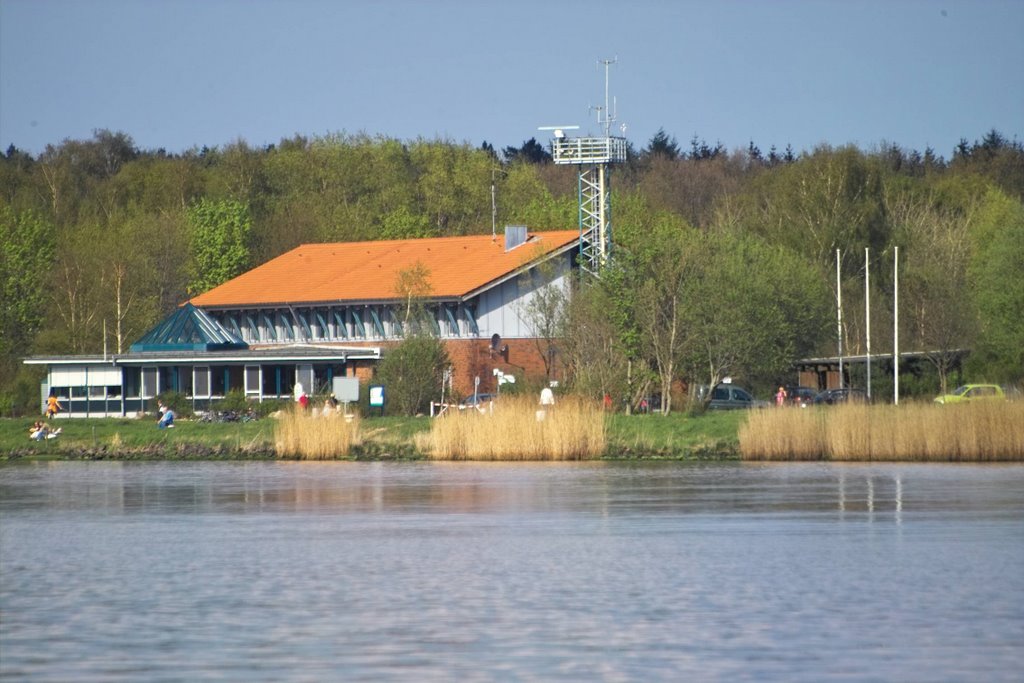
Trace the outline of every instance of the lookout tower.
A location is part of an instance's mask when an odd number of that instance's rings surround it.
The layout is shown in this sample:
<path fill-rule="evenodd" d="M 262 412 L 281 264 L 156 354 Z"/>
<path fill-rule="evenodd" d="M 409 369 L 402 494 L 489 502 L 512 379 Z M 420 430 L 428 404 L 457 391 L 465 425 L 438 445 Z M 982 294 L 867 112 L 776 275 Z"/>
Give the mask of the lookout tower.
<path fill-rule="evenodd" d="M 539 129 L 553 131 L 554 138 L 551 143 L 551 152 L 555 164 L 578 166 L 578 189 L 581 268 L 596 275 L 609 259 L 612 245 L 612 232 L 609 177 L 612 164 L 626 161 L 626 138 L 611 136 L 612 125 L 617 120 L 613 104 L 609 109 L 609 68 L 616 60 L 608 60 L 599 60 L 598 64 L 605 67 L 605 105 L 591 108 L 597 111 L 597 120 L 603 131 L 601 136 L 567 137 L 566 131 L 578 130 L 579 126 L 544 126 Z"/>

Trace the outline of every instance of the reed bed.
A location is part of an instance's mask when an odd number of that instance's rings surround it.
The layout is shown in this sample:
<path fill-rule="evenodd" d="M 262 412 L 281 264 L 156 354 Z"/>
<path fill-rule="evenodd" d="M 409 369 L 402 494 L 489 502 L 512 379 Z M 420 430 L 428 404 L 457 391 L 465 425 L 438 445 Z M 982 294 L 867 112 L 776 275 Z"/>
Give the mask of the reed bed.
<path fill-rule="evenodd" d="M 845 405 L 819 409 L 772 409 L 753 412 L 738 433 L 741 456 L 747 460 L 927 461 L 932 462 L 1001 462 L 1024 461 L 1024 402 L 985 401 L 966 404 L 942 405 L 912 403 L 898 406 Z"/>
<path fill-rule="evenodd" d="M 274 428 L 274 440 L 276 453 L 279 458 L 310 460 L 326 460 L 346 457 L 350 454 L 352 447 L 361 443 L 360 424 L 359 418 L 336 415 L 326 417 L 296 410 L 282 412 Z"/>
<path fill-rule="evenodd" d="M 605 415 L 598 403 L 571 398 L 563 399 L 539 419 L 537 402 L 526 398 L 503 398 L 481 412 L 473 409 L 452 411 L 433 421 L 430 432 L 417 435 L 417 447 L 431 458 L 441 460 L 517 461 L 535 460 L 584 460 L 603 456 L 607 441 Z"/>

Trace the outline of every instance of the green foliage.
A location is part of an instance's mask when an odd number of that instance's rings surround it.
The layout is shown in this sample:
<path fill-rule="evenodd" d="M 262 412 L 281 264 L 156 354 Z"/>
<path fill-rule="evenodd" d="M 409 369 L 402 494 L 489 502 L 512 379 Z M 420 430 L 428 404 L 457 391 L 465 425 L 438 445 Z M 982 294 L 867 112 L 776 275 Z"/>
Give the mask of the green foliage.
<path fill-rule="evenodd" d="M 444 370 L 450 365 L 446 349 L 442 342 L 434 337 L 423 335 L 414 335 L 405 339 L 395 346 L 386 350 L 380 363 L 376 377 L 385 387 L 388 414 L 409 415 L 426 412 L 429 401 L 440 398 Z"/>
<path fill-rule="evenodd" d="M 881 168 L 862 152 L 852 147 L 835 149 L 823 146 L 806 156 L 773 172 L 757 176 L 741 200 L 744 206 L 742 224 L 747 231 L 760 235 L 768 241 L 804 255 L 825 271 L 834 266 L 834 251 L 851 252 L 866 246 L 879 249 L 885 245 L 886 225 Z M 856 272 L 854 262 L 844 262 L 844 268 Z"/>
<path fill-rule="evenodd" d="M 173 391 L 164 391 L 157 395 L 157 401 L 162 403 L 167 406 L 179 417 L 192 416 L 192 402 L 179 392 Z"/>
<path fill-rule="evenodd" d="M 984 208 L 973 233 L 974 251 L 969 270 L 973 297 L 980 317 L 981 333 L 976 350 L 969 360 L 969 367 L 973 376 L 995 381 L 1020 382 L 1024 377 L 1024 265 L 1024 206 L 993 189 L 986 197 Z"/>
<path fill-rule="evenodd" d="M 244 204 L 233 200 L 212 200 L 204 198 L 190 207 L 187 213 L 191 229 L 191 261 L 188 289 L 189 294 L 202 293 L 240 274 L 249 264 L 248 238 L 251 231 L 251 220 L 248 209 Z"/>
<path fill-rule="evenodd" d="M 0 383 L 7 381 L 14 375 L 10 365 L 18 355 L 27 353 L 30 344 L 41 327 L 46 315 L 55 249 L 55 232 L 53 226 L 33 211 L 16 212 L 7 206 L 0 206 L 0 310 L 0 361 L 6 369 L 0 369 Z"/>

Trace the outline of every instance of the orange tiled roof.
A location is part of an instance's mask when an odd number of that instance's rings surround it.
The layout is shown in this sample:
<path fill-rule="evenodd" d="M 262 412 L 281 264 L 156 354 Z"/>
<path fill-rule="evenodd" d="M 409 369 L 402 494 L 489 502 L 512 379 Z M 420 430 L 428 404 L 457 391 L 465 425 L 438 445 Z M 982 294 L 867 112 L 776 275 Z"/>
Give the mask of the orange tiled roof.
<path fill-rule="evenodd" d="M 480 235 L 459 237 L 315 244 L 302 245 L 190 300 L 199 307 L 213 307 L 322 302 L 396 300 L 395 286 L 399 272 L 414 267 L 419 261 L 428 271 L 432 298 L 462 297 L 518 269 L 527 263 L 565 247 L 578 238 L 578 230 L 530 233 L 527 242 L 505 253 L 503 236 Z"/>

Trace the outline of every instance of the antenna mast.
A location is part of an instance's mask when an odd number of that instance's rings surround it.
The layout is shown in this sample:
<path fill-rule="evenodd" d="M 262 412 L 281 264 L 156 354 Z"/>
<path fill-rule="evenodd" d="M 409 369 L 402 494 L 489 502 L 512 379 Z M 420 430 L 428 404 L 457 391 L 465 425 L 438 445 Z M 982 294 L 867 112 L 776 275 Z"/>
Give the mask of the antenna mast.
<path fill-rule="evenodd" d="M 606 59 L 598 60 L 598 65 L 604 65 L 605 75 L 604 119 L 602 123 L 601 111 L 598 107 L 598 123 L 603 124 L 604 136 L 609 138 L 611 125 L 616 119 L 616 112 L 609 108 L 609 75 L 610 65 L 617 63 L 617 57 L 612 59 Z"/>

